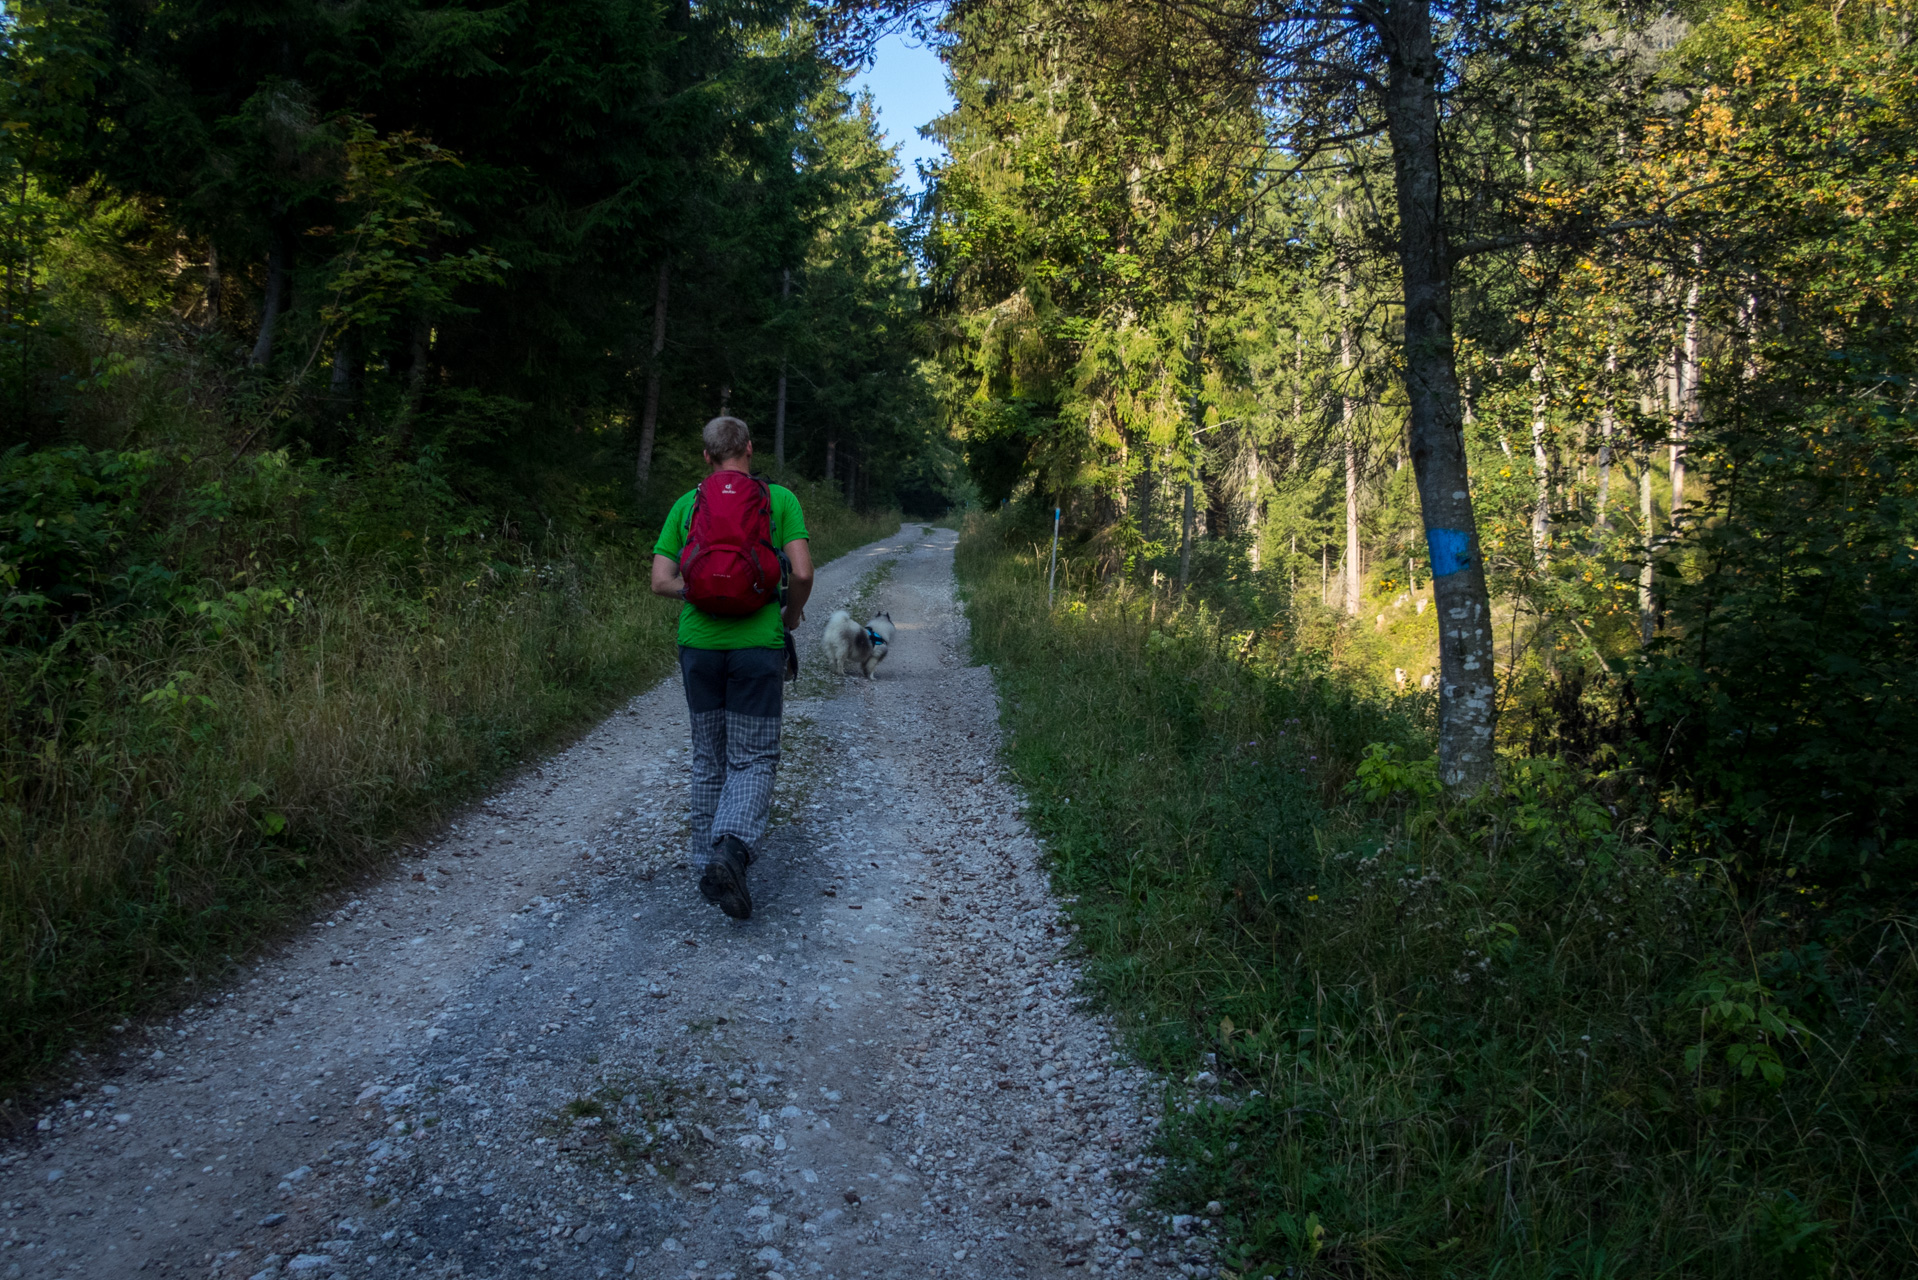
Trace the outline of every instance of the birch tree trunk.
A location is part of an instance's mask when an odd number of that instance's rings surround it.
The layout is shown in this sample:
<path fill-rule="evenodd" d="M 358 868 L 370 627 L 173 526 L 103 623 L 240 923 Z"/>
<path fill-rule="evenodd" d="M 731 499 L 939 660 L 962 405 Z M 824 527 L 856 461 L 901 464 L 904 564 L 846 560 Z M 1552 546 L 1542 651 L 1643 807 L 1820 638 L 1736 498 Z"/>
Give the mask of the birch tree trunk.
<path fill-rule="evenodd" d="M 1191 548 L 1194 536 L 1194 484 L 1200 477 L 1200 468 L 1203 464 L 1203 450 L 1198 442 L 1204 426 L 1202 397 L 1203 379 L 1202 365 L 1204 346 L 1198 313 L 1195 309 L 1189 364 L 1194 379 L 1188 407 L 1189 421 L 1197 455 L 1191 462 L 1182 490 L 1182 509 L 1179 587 L 1182 593 L 1190 581 Z"/>
<path fill-rule="evenodd" d="M 1639 459 L 1639 509 L 1641 544 L 1643 559 L 1640 571 L 1638 592 L 1641 638 L 1642 643 L 1649 644 L 1653 638 L 1656 622 L 1654 604 L 1655 573 L 1652 556 L 1655 533 L 1655 510 L 1653 490 L 1652 450 L 1648 446 Z"/>
<path fill-rule="evenodd" d="M 1661 377 L 1664 413 L 1667 424 L 1668 480 L 1675 482 L 1672 495 L 1675 500 L 1682 491 L 1682 481 L 1678 474 L 1679 445 L 1684 397 L 1684 359 L 1681 346 L 1675 343 L 1666 351 L 1663 373 Z M 1668 503 L 1668 517 L 1676 517 L 1678 507 Z"/>
<path fill-rule="evenodd" d="M 1440 768 L 1442 783 L 1454 794 L 1470 794 L 1494 783 L 1495 673 L 1489 598 L 1469 482 L 1453 336 L 1451 263 L 1442 220 L 1438 88 L 1441 72 L 1433 41 L 1430 0 L 1405 0 L 1384 10 L 1377 20 L 1387 56 L 1385 97 L 1388 138 L 1393 152 L 1404 307 L 1405 381 L 1410 404 L 1410 447 L 1432 566 L 1434 597 L 1440 629 Z"/>
<path fill-rule="evenodd" d="M 335 407 L 342 410 L 348 409 L 355 392 L 357 356 L 356 349 L 356 333 L 348 328 L 336 340 L 332 357 L 329 381 L 329 392 L 335 403 Z"/>
<path fill-rule="evenodd" d="M 658 274 L 653 332 L 641 420 L 640 437 L 635 473 L 636 488 L 643 495 L 649 484 L 650 470 L 656 435 L 660 382 L 662 373 L 661 356 L 665 340 L 669 291 L 669 260 L 661 259 Z"/>
<path fill-rule="evenodd" d="M 1549 563 L 1551 531 L 1550 526 L 1550 461 L 1546 443 L 1546 420 L 1547 398 L 1544 350 L 1535 332 L 1531 338 L 1532 358 L 1530 377 L 1533 392 L 1531 431 L 1534 475 L 1536 492 L 1531 520 L 1531 533 L 1536 561 L 1542 569 Z M 1520 132 L 1523 171 L 1529 186 L 1535 176 L 1529 123 Z M 1534 256 L 1528 248 L 1525 259 L 1530 262 Z"/>
<path fill-rule="evenodd" d="M 1699 373 L 1699 329 L 1698 310 L 1699 286 L 1695 276 L 1688 288 L 1678 391 L 1678 403 L 1670 454 L 1671 497 L 1668 517 L 1675 525 L 1685 504 L 1686 460 L 1686 443 L 1690 427 L 1697 414 Z M 1694 245 L 1694 263 L 1702 257 L 1702 250 Z"/>
<path fill-rule="evenodd" d="M 287 282 L 287 237 L 276 227 L 268 253 L 267 278 L 260 323 L 255 345 L 249 359 L 249 364 L 256 367 L 263 366 L 270 361 L 273 348 L 277 321 L 283 308 Z"/>
<path fill-rule="evenodd" d="M 1543 352 L 1534 344 L 1534 357 L 1530 373 L 1533 392 L 1531 432 L 1533 462 L 1536 492 L 1531 520 L 1531 535 L 1538 564 L 1542 567 L 1549 564 L 1551 532 L 1550 515 L 1550 462 L 1546 439 L 1546 419 L 1547 399 Z"/>
<path fill-rule="evenodd" d="M 205 320 L 201 327 L 209 333 L 218 328 L 223 297 L 223 279 L 217 246 L 209 240 L 207 261 L 205 269 L 206 280 L 204 296 Z"/>
<path fill-rule="evenodd" d="M 1344 446 L 1345 482 L 1345 542 L 1343 591 L 1344 595 L 1344 610 L 1349 616 L 1357 617 L 1360 607 L 1361 582 L 1358 507 L 1358 464 L 1356 443 L 1348 430 Z"/>
<path fill-rule="evenodd" d="M 1345 477 L 1345 545 L 1343 582 L 1344 610 L 1348 616 L 1356 617 L 1359 613 L 1360 593 L 1358 498 L 1358 461 L 1356 439 L 1356 402 L 1350 391 L 1350 381 L 1355 363 L 1354 342 L 1348 315 L 1348 289 L 1342 264 L 1338 295 L 1341 325 L 1339 338 L 1342 377 L 1341 414 Z"/>
<path fill-rule="evenodd" d="M 1182 592 L 1189 582 L 1194 515 L 1194 503 L 1193 482 L 1188 478 L 1183 487 L 1182 525 L 1179 577 L 1179 585 Z"/>
<path fill-rule="evenodd" d="M 1142 462 L 1135 481 L 1134 503 L 1137 511 L 1136 527 L 1141 540 L 1149 541 L 1151 537 L 1151 509 L 1154 493 L 1154 481 L 1151 458 L 1148 453 Z"/>
<path fill-rule="evenodd" d="M 1263 502 L 1264 472 L 1258 452 L 1249 440 L 1240 442 L 1238 479 L 1241 485 L 1240 496 L 1244 511 L 1243 529 L 1246 541 L 1248 565 L 1256 574 L 1262 567 L 1262 553 L 1260 527 L 1264 511 Z"/>
<path fill-rule="evenodd" d="M 1608 528 L 1608 510 L 1611 481 L 1612 445 L 1615 433 L 1614 387 L 1617 369 L 1616 346 L 1608 343 L 1605 368 L 1606 376 L 1600 422 L 1601 442 L 1597 455 L 1596 529 L 1603 531 Z"/>
<path fill-rule="evenodd" d="M 335 424 L 351 420 L 357 408 L 361 379 L 361 362 L 357 331 L 349 328 L 337 338 L 333 352 L 329 380 L 329 411 Z M 403 448 L 410 435 L 406 419 L 410 417 L 412 407 L 409 402 L 401 412 L 398 432 Z"/>

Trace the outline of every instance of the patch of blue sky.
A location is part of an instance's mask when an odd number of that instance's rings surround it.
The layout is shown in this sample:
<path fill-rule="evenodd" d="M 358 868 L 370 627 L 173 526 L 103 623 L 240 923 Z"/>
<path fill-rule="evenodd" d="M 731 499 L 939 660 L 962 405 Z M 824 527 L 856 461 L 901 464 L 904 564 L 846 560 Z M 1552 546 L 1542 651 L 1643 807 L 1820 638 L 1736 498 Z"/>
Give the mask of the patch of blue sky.
<path fill-rule="evenodd" d="M 889 144 L 899 144 L 903 185 L 915 194 L 924 189 L 917 165 L 944 159 L 945 151 L 939 143 L 921 136 L 918 130 L 951 109 L 954 103 L 947 87 L 945 69 L 934 50 L 905 32 L 883 38 L 875 47 L 872 66 L 854 79 L 851 88 L 870 90 Z"/>

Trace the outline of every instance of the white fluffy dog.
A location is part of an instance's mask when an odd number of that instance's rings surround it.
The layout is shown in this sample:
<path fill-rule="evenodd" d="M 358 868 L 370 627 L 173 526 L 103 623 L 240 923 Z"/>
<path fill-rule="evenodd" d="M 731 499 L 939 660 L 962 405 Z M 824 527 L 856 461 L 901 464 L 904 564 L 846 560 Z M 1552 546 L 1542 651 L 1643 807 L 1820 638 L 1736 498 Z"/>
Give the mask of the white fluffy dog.
<path fill-rule="evenodd" d="M 821 644 L 822 653 L 831 670 L 843 676 L 848 663 L 854 664 L 870 680 L 889 649 L 895 632 L 889 614 L 882 612 L 862 627 L 843 609 L 831 615 L 827 623 Z"/>

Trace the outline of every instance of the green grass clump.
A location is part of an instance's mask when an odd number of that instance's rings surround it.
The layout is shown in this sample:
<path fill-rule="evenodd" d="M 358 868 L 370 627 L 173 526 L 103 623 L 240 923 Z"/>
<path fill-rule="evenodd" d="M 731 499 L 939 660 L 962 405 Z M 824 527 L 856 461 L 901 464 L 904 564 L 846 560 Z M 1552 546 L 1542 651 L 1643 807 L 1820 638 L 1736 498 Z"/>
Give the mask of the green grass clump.
<path fill-rule="evenodd" d="M 1597 782 L 1551 760 L 1506 760 L 1500 794 L 1463 805 L 1435 795 L 1426 702 L 1358 691 L 1273 631 L 1235 630 L 1204 604 L 1067 575 L 1048 611 L 1045 553 L 987 518 L 969 525 L 957 559 L 978 659 L 992 663 L 1003 697 L 1009 756 L 1079 926 L 1088 977 L 1146 1061 L 1169 1075 L 1159 1195 L 1175 1213 L 1223 1202 L 1230 1275 L 1627 1276 L 1813 1277 L 1909 1274 L 1918 1251 L 1913 924 L 1783 877 L 1767 880 L 1666 853 L 1657 828 Z"/>

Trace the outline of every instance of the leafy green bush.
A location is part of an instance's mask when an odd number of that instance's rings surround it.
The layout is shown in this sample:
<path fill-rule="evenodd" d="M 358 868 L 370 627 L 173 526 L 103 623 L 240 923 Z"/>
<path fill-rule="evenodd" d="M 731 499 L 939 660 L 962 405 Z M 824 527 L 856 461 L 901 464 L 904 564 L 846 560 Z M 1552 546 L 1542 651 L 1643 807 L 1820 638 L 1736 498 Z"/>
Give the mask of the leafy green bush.
<path fill-rule="evenodd" d="M 149 452 L 98 453 L 78 445 L 31 453 L 21 446 L 0 456 L 0 511 L 4 516 L 4 559 L 0 559 L 0 642 L 47 644 L 58 630 L 97 610 L 130 604 L 145 608 L 165 599 L 166 571 L 125 557 L 142 521 L 141 496 L 158 460 Z"/>
<path fill-rule="evenodd" d="M 1672 628 L 1639 663 L 1632 683 L 1646 732 L 1640 772 L 1672 790 L 1683 837 L 1756 877 L 1796 869 L 1824 886 L 1910 907 L 1918 874 L 1918 536 L 1918 423 L 1902 391 L 1889 403 L 1880 389 L 1904 381 L 1889 368 L 1857 366 L 1848 372 L 1859 388 L 1856 401 L 1803 405 L 1790 400 L 1759 424 L 1740 414 L 1716 425 L 1698 447 L 1722 482 L 1683 544 L 1691 572 L 1666 574 Z M 1781 374 L 1808 362 L 1825 379 L 1836 356 L 1819 353 L 1772 353 Z M 1808 373 L 1805 399 L 1819 385 Z"/>
<path fill-rule="evenodd" d="M 1507 759 L 1499 794 L 1452 806 L 1428 785 L 1429 738 L 1418 699 L 1362 696 L 1277 642 L 1250 643 L 1202 606 L 1070 578 L 1048 611 L 1043 551 L 981 519 L 969 525 L 958 557 L 979 659 L 992 663 L 1004 700 L 1007 752 L 1080 928 L 1087 975 L 1145 1059 L 1170 1075 L 1159 1196 L 1175 1212 L 1223 1202 L 1231 1274 L 1522 1276 L 1673 1274 L 1752 1277 L 1895 1273 L 1913 1252 L 1918 1129 L 1911 1107 L 1918 967 L 1908 920 L 1820 894 L 1794 878 L 1755 888 L 1723 860 L 1673 853 L 1653 812 L 1628 809 L 1576 768 L 1553 760 Z"/>

